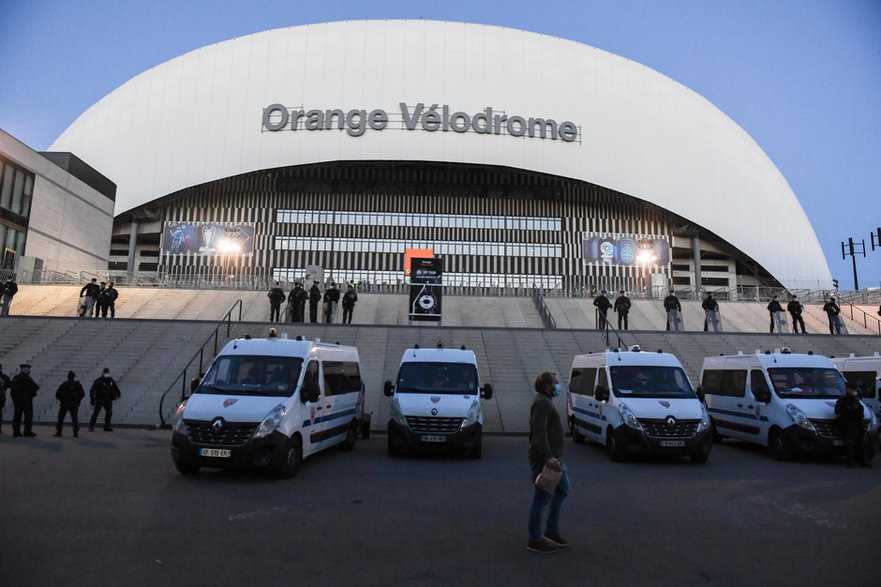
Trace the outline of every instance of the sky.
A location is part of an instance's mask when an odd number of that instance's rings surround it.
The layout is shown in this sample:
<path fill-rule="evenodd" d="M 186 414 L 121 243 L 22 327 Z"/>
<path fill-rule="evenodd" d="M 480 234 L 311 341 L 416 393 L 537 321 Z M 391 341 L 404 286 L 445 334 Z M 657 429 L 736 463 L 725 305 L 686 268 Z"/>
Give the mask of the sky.
<path fill-rule="evenodd" d="M 228 39 L 275 28 L 341 20 L 418 18 L 499 25 L 570 39 L 614 53 L 650 67 L 701 94 L 750 134 L 787 179 L 812 223 L 831 270 L 843 290 L 854 288 L 852 258 L 842 259 L 841 242 L 865 240 L 866 256 L 856 256 L 860 287 L 881 286 L 881 245 L 872 251 L 869 235 L 881 227 L 881 0 L 507 0 L 383 1 L 361 0 L 275 1 L 222 0 L 200 1 L 174 0 L 0 0 L 0 127 L 36 151 L 44 150 L 86 109 L 137 74 L 194 49 Z M 755 214 L 775 214 L 772 205 Z"/>

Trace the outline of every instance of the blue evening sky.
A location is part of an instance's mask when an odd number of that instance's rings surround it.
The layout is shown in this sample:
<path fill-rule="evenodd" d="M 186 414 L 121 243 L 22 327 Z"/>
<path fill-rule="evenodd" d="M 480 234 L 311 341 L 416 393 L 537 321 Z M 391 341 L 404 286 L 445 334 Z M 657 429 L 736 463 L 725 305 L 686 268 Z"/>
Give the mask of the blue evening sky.
<path fill-rule="evenodd" d="M 580 41 L 644 64 L 700 93 L 746 130 L 779 168 L 796 193 L 816 231 L 834 276 L 844 289 L 853 287 L 852 261 L 841 259 L 840 242 L 850 237 L 866 241 L 867 256 L 857 259 L 861 287 L 878 287 L 881 282 L 881 247 L 872 252 L 868 234 L 881 226 L 881 0 L 564 0 L 402 1 L 338 0 L 289 1 L 205 0 L 1 0 L 0 5 L 0 127 L 35 150 L 45 150 L 80 113 L 135 75 L 181 54 L 209 44 L 273 28 L 338 20 L 418 18 L 496 24 Z M 775 214 L 772 206 L 755 214 Z"/>

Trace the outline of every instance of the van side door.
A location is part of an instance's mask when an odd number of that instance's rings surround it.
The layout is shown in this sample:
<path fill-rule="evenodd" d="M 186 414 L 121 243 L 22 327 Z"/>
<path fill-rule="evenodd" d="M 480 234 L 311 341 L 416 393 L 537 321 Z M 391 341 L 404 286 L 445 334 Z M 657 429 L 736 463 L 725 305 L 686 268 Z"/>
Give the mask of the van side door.
<path fill-rule="evenodd" d="M 769 417 L 771 409 L 771 402 L 766 403 L 760 402 L 756 399 L 764 395 L 769 398 L 773 398 L 773 393 L 768 383 L 763 370 L 759 369 L 752 369 L 750 372 L 750 388 L 746 398 L 747 408 L 752 408 L 757 421 L 757 425 L 759 429 L 757 441 L 767 445 L 769 429 L 770 431 L 770 421 Z"/>
<path fill-rule="evenodd" d="M 324 414 L 325 399 L 321 374 L 320 364 L 317 359 L 312 358 L 308 362 L 305 369 L 300 398 L 303 405 L 301 428 L 301 432 L 303 440 L 303 452 L 305 456 L 321 450 L 323 433 L 325 427 Z M 309 398 L 310 390 L 314 396 Z"/>
<path fill-rule="evenodd" d="M 358 418 L 358 411 L 361 407 L 362 397 L 362 382 L 358 363 L 354 361 L 323 361 L 322 366 L 324 377 L 326 398 L 324 407 L 325 429 L 322 434 L 323 439 L 328 439 L 332 445 L 343 441 L 348 430 L 352 424 L 352 420 Z"/>
<path fill-rule="evenodd" d="M 750 441 L 756 442 L 759 434 L 756 416 L 751 412 L 755 407 L 747 408 L 749 404 L 746 400 L 747 369 L 705 369 L 702 378 L 702 386 L 708 400 L 708 410 L 715 424 L 717 431 L 723 435 Z"/>
<path fill-rule="evenodd" d="M 601 431 L 600 416 L 596 408 L 594 394 L 595 383 L 597 368 L 590 368 L 580 367 L 572 369 L 569 388 L 569 393 L 570 408 L 574 424 L 579 432 L 592 440 L 596 440 Z"/>

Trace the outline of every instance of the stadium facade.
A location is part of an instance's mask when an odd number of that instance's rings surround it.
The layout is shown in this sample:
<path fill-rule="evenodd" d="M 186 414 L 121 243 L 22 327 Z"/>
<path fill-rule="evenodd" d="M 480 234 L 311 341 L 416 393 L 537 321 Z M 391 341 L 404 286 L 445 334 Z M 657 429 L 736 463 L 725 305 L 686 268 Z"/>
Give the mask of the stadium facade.
<path fill-rule="evenodd" d="M 788 288 L 829 288 L 832 278 L 814 232 L 787 181 L 749 135 L 700 95 L 643 65 L 583 44 L 544 35 L 492 26 L 419 20 L 338 22 L 272 30 L 197 49 L 134 77 L 87 110 L 50 147 L 75 153 L 118 184 L 110 268 L 180 274 L 240 274 L 293 279 L 318 271 L 327 279 L 390 283 L 402 281 L 406 250 L 419 249 L 444 259 L 445 283 L 465 286 L 647 288 L 728 289 L 743 285 L 781 285 Z"/>

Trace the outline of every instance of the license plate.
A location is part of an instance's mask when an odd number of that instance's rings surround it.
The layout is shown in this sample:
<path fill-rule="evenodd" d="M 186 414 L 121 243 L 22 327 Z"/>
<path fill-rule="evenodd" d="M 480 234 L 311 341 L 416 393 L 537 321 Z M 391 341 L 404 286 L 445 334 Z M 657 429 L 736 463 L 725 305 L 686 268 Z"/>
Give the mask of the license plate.
<path fill-rule="evenodd" d="M 422 435 L 420 439 L 424 442 L 442 443 L 447 441 L 446 436 L 438 435 Z"/>
<path fill-rule="evenodd" d="M 832 441 L 832 445 L 835 446 L 843 446 L 845 445 L 845 441 L 842 439 L 836 439 Z"/>
<path fill-rule="evenodd" d="M 658 444 L 662 447 L 685 447 L 685 441 L 681 440 L 661 440 Z"/>
<path fill-rule="evenodd" d="M 202 448 L 199 452 L 200 456 L 206 457 L 223 458 L 231 458 L 231 449 L 224 449 Z"/>

